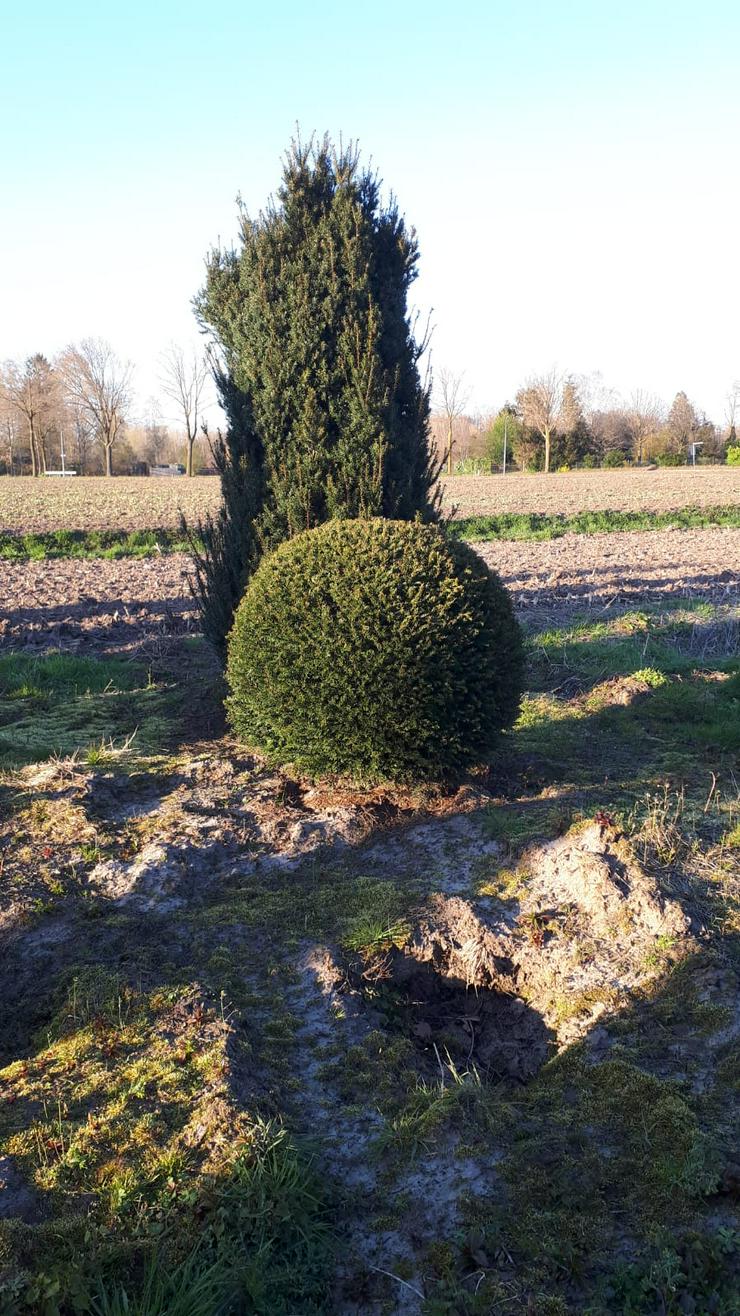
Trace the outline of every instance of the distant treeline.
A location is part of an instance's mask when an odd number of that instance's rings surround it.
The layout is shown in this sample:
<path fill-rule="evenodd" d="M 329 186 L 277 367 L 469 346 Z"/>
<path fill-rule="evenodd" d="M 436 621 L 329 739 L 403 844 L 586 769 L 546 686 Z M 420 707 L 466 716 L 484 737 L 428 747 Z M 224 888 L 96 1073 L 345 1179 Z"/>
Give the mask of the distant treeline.
<path fill-rule="evenodd" d="M 157 399 L 149 398 L 144 420 L 132 417 L 132 365 L 119 359 L 108 342 L 90 338 L 68 347 L 53 362 L 39 352 L 20 363 L 10 361 L 0 368 L 0 474 L 36 476 L 58 471 L 72 471 L 80 475 L 149 474 L 157 467 L 181 465 L 185 475 L 204 473 L 213 465 L 211 451 L 201 429 L 201 417 L 208 381 L 207 363 L 203 354 L 188 353 L 173 343 L 160 358 L 160 386 L 179 421 L 172 430 L 164 423 Z"/>
<path fill-rule="evenodd" d="M 684 392 L 678 392 L 669 408 L 653 396 L 638 392 L 627 402 L 620 401 L 605 389 L 600 379 L 581 379 L 553 370 L 548 374 L 530 378 L 512 401 L 495 413 L 469 414 L 465 410 L 463 378 L 442 370 L 436 392 L 432 426 L 439 457 L 450 473 L 484 473 L 503 469 L 546 470 L 649 464 L 677 466 L 692 462 L 740 462 L 735 418 L 740 410 L 740 383 L 729 390 L 725 420 L 718 425 L 697 409 Z"/>
<path fill-rule="evenodd" d="M 510 402 L 495 412 L 473 414 L 468 411 L 464 377 L 441 369 L 433 392 L 432 432 L 440 461 L 449 473 L 486 473 L 505 469 L 551 470 L 652 463 L 677 466 L 692 462 L 740 462 L 736 423 L 740 408 L 740 382 L 728 391 L 724 419 L 713 422 L 681 391 L 668 407 L 654 396 L 638 391 L 625 403 L 605 388 L 599 376 L 580 379 L 557 370 L 530 378 Z M 208 379 L 205 359 L 172 345 L 160 359 L 161 387 L 180 420 L 174 428 L 164 423 L 157 399 L 149 398 L 144 419 L 132 417 L 132 365 L 119 360 L 110 345 L 98 339 L 84 339 L 51 361 L 39 352 L 22 363 L 7 362 L 0 369 L 0 474 L 37 475 L 66 468 L 83 475 L 150 473 L 154 467 L 182 465 L 187 475 L 212 472 L 213 456 L 201 429 L 201 416 Z"/>

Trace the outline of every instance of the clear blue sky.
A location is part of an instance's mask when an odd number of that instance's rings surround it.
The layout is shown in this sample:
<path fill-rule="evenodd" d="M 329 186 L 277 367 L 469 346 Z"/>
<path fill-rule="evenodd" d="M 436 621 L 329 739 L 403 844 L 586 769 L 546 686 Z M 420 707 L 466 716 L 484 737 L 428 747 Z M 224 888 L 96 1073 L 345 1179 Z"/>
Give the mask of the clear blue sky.
<path fill-rule="evenodd" d="M 156 390 L 156 357 L 171 337 L 182 341 L 195 334 L 189 303 L 202 278 L 204 253 L 213 241 L 234 236 L 236 192 L 255 213 L 278 182 L 280 156 L 296 126 L 359 138 L 420 235 L 423 265 L 414 297 L 422 309 L 434 307 L 434 363 L 466 371 L 477 404 L 501 403 L 530 372 L 558 363 L 577 372 L 599 371 L 620 391 L 642 386 L 670 398 L 679 387 L 720 420 L 725 391 L 740 374 L 740 6 L 736 0 L 589 0 L 495 0 L 491 3 L 312 3 L 96 3 L 0 0 L 0 110 L 3 126 L 0 225 L 0 359 L 56 350 L 81 335 L 103 335 L 136 364 L 140 397 Z"/>

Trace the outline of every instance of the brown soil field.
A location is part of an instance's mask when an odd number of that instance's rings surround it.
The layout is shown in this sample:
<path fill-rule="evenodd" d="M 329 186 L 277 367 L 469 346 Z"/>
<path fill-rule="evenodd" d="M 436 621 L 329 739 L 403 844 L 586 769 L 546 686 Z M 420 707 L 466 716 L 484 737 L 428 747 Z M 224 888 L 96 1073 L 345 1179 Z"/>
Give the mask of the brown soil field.
<path fill-rule="evenodd" d="M 64 559 L 24 563 L 4 562 L 0 568 L 0 649 L 61 650 L 109 655 L 135 652 L 138 657 L 154 657 L 162 644 L 169 645 L 176 636 L 198 629 L 195 604 L 188 586 L 190 561 L 188 555 L 176 553 L 155 558 L 111 560 Z"/>
<path fill-rule="evenodd" d="M 476 477 L 472 476 L 451 477 L 444 481 L 445 506 L 459 517 L 508 513 L 535 513 L 573 515 L 585 511 L 669 511 L 689 506 L 702 507 L 740 503 L 740 468 L 713 467 L 577 471 L 553 474 L 518 474 Z"/>
<path fill-rule="evenodd" d="M 215 510 L 220 500 L 220 481 L 214 477 L 175 478 L 115 477 L 87 477 L 34 479 L 30 477 L 1 477 L 0 482 L 0 532 L 21 533 L 43 533 L 61 529 L 78 530 L 127 530 L 158 528 L 178 528 L 181 511 L 191 523 L 207 512 Z"/>
<path fill-rule="evenodd" d="M 498 541 L 474 545 L 485 561 L 501 575 L 520 614 L 531 610 L 582 611 L 700 598 L 713 603 L 737 604 L 740 593 L 740 530 L 714 528 L 708 529 L 564 536 L 547 542 Z"/>
<path fill-rule="evenodd" d="M 740 468 L 702 467 L 654 470 L 582 471 L 551 475 L 531 474 L 479 477 L 450 477 L 442 481 L 445 509 L 460 516 L 529 512 L 572 514 L 588 510 L 668 511 L 680 507 L 740 503 Z M 219 506 L 220 482 L 214 477 L 177 478 L 95 477 L 37 480 L 27 477 L 0 477 L 0 533 L 46 532 L 61 529 L 94 530 L 110 529 L 129 530 L 178 526 L 181 510 L 190 522 Z"/>
<path fill-rule="evenodd" d="M 478 551 L 507 583 L 521 619 L 613 609 L 699 598 L 718 604 L 736 604 L 740 595 L 740 531 L 732 529 L 703 529 L 573 536 L 540 543 L 495 542 L 478 545 Z M 0 648 L 48 649 L 53 648 L 107 655 L 129 653 L 146 658 L 155 656 L 185 633 L 198 631 L 197 611 L 189 590 L 189 557 L 177 553 L 156 558 L 111 560 L 59 560 L 21 563 L 4 562 L 0 576 Z"/>

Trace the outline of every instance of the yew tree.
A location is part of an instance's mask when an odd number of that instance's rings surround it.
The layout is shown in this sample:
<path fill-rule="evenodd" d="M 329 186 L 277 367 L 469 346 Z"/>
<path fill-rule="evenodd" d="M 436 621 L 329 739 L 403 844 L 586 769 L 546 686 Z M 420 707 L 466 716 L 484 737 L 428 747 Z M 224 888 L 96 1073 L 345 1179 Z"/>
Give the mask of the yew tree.
<path fill-rule="evenodd" d="M 304 144 L 296 140 L 288 151 L 277 196 L 256 219 L 240 205 L 240 239 L 236 250 L 215 249 L 208 258 L 206 282 L 195 303 L 197 316 L 217 351 L 216 381 L 228 423 L 212 444 L 222 483 L 223 500 L 219 514 L 198 527 L 203 546 L 196 556 L 197 588 L 206 635 L 221 653 L 246 584 L 264 554 L 286 539 L 333 518 L 383 517 L 436 521 L 439 515 L 436 473 L 429 437 L 429 388 L 418 367 L 425 343 L 417 340 L 408 304 L 409 289 L 417 274 L 418 243 L 392 199 L 383 201 L 378 175 L 363 166 L 354 145 L 335 149 L 328 138 Z"/>

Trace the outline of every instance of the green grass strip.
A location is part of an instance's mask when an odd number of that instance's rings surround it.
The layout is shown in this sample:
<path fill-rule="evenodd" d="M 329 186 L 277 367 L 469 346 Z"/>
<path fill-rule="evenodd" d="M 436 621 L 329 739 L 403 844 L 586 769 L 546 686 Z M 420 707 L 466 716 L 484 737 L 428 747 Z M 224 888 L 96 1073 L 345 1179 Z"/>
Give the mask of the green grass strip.
<path fill-rule="evenodd" d="M 0 559 L 24 561 L 66 558 L 101 558 L 112 559 L 133 557 L 137 558 L 180 551 L 188 551 L 190 546 L 179 530 L 161 528 L 146 530 L 125 531 L 105 530 L 60 530 L 44 533 L 29 533 L 20 535 L 0 534 Z"/>
<path fill-rule="evenodd" d="M 677 528 L 740 527 L 740 505 L 726 505 L 701 508 L 689 507 L 664 512 L 607 510 L 582 512 L 575 515 L 532 513 L 506 513 L 490 516 L 476 516 L 450 521 L 450 532 L 457 538 L 470 541 L 513 540 L 543 541 L 561 537 L 567 534 L 587 535 L 623 531 L 631 532 Z"/>
<path fill-rule="evenodd" d="M 469 541 L 514 540 L 542 541 L 561 537 L 567 534 L 586 534 L 657 530 L 672 527 L 683 528 L 740 527 L 740 504 L 699 508 L 691 507 L 665 512 L 608 510 L 584 512 L 575 515 L 530 513 L 506 513 L 490 516 L 478 516 L 452 520 L 449 524 L 450 533 L 456 538 Z M 97 530 L 60 530 L 44 533 L 0 534 L 0 559 L 21 561 L 67 558 L 142 558 L 164 553 L 189 551 L 190 546 L 179 530 L 160 528 L 133 531 Z"/>

